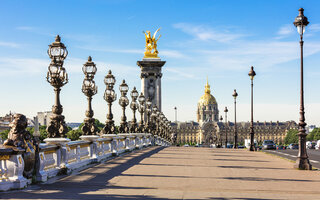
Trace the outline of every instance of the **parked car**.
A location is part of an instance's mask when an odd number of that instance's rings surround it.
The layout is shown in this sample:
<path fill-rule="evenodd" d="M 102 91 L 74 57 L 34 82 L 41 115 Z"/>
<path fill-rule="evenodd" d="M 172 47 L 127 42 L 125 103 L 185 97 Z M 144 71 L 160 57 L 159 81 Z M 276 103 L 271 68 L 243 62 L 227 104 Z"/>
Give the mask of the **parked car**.
<path fill-rule="evenodd" d="M 239 144 L 238 149 L 244 149 L 246 147 L 242 145 L 240 145 Z"/>
<path fill-rule="evenodd" d="M 276 147 L 275 143 L 271 140 L 264 140 L 263 145 L 262 143 L 262 147 L 264 150 L 275 149 L 276 149 Z"/>
<path fill-rule="evenodd" d="M 228 148 L 233 148 L 233 144 L 229 144 L 228 142 L 227 147 Z"/>
<path fill-rule="evenodd" d="M 315 142 L 307 141 L 306 144 L 307 149 L 315 149 L 316 145 L 316 143 Z"/>
<path fill-rule="evenodd" d="M 189 144 L 185 144 L 184 147 L 189 147 Z"/>
<path fill-rule="evenodd" d="M 291 149 L 299 149 L 299 145 L 295 143 L 291 143 L 293 144 L 289 144 L 288 148 Z"/>

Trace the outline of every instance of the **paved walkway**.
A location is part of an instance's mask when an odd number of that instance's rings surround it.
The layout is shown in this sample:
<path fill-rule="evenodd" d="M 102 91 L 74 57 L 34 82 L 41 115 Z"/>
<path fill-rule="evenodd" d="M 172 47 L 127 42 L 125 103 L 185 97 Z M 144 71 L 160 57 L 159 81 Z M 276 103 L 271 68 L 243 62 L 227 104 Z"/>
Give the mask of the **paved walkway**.
<path fill-rule="evenodd" d="M 218 149 L 183 147 L 152 147 L 117 158 L 85 170 L 76 175 L 66 177 L 54 183 L 37 185 L 22 191 L 13 191 L 5 193 L 0 193 L 0 198 L 7 199 L 122 199 L 219 199 L 223 200 L 232 199 L 261 199 L 265 200 L 274 199 L 320 199 L 320 171 L 300 171 L 292 168 L 293 163 L 278 157 L 259 152 L 250 152 L 246 150 Z"/>

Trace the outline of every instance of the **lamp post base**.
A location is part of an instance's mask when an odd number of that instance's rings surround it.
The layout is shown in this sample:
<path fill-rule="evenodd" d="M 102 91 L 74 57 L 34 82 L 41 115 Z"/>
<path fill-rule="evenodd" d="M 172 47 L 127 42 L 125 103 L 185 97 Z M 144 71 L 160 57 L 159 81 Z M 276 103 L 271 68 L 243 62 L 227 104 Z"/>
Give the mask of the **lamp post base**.
<path fill-rule="evenodd" d="M 310 163 L 308 158 L 304 158 L 298 157 L 295 164 L 294 163 L 294 167 L 295 169 L 306 170 L 312 170 L 312 165 Z"/>

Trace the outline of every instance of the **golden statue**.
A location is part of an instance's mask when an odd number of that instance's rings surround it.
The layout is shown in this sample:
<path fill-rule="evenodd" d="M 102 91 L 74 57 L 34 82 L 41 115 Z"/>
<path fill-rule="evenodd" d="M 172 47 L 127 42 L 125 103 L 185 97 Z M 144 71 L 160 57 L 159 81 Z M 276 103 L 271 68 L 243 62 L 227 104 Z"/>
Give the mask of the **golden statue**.
<path fill-rule="evenodd" d="M 157 29 L 155 33 L 154 33 L 152 37 L 151 38 L 151 33 L 150 31 L 142 32 L 145 34 L 146 42 L 146 49 L 144 54 L 145 54 L 144 58 L 158 58 L 157 41 L 160 39 L 161 35 L 156 39 L 156 34 L 160 29 L 161 28 Z"/>

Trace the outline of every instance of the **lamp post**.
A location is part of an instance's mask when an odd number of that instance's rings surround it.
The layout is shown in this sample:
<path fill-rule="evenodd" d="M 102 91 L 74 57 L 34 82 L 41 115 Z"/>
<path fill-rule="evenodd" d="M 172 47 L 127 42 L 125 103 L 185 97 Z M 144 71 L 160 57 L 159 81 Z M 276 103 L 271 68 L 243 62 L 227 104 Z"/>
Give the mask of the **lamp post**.
<path fill-rule="evenodd" d="M 304 100 L 303 79 L 303 43 L 304 43 L 303 39 L 303 35 L 305 31 L 305 27 L 309 24 L 307 17 L 304 16 L 304 9 L 300 7 L 299 11 L 299 15 L 295 18 L 294 24 L 297 28 L 298 32 L 300 35 L 300 40 L 301 58 L 301 62 L 300 66 L 301 70 L 300 77 L 301 81 L 300 90 L 300 109 L 299 130 L 299 134 L 298 132 L 299 140 L 299 151 L 295 166 L 294 167 L 296 168 L 305 170 L 309 170 L 313 169 L 309 161 L 306 148 L 306 132 L 305 128 L 306 124 L 305 121 Z"/>
<path fill-rule="evenodd" d="M 117 96 L 113 88 L 116 81 L 115 77 L 112 74 L 111 70 L 109 70 L 107 75 L 105 76 L 104 81 L 106 88 L 104 95 L 104 99 L 108 104 L 108 111 L 106 123 L 105 127 L 102 129 L 102 133 L 105 134 L 110 134 L 114 133 L 115 128 L 114 125 L 112 110 L 111 111 L 112 102 L 114 102 L 117 98 Z"/>
<path fill-rule="evenodd" d="M 137 99 L 139 95 L 138 90 L 137 92 L 136 87 L 134 87 L 133 90 L 132 90 L 130 95 L 131 95 L 132 100 L 130 104 L 130 108 L 132 109 L 133 113 L 133 118 L 131 122 L 130 131 L 132 133 L 136 133 L 137 131 L 137 122 L 135 114 L 136 114 L 136 109 L 137 111 L 139 104 L 138 106 Z"/>
<path fill-rule="evenodd" d="M 49 44 L 48 54 L 51 59 L 51 62 L 48 68 L 47 77 L 47 81 L 54 87 L 55 95 L 55 103 L 52 107 L 53 114 L 50 118 L 51 120 L 50 124 L 47 128 L 48 136 L 50 138 L 56 138 L 65 137 L 65 135 L 68 130 L 64 120 L 64 116 L 62 115 L 63 109 L 62 105 L 60 103 L 60 95 L 61 87 L 68 83 L 68 76 L 66 71 L 63 66 L 64 60 L 67 56 L 68 52 L 65 46 L 61 41 L 60 35 L 57 35 L 54 42 L 50 45 Z"/>
<path fill-rule="evenodd" d="M 119 130 L 120 133 L 126 133 L 128 132 L 128 128 L 126 120 L 125 111 L 126 106 L 129 104 L 129 101 L 126 95 L 129 89 L 128 85 L 124 82 L 126 81 L 124 79 L 122 83 L 119 87 L 120 93 L 121 91 L 121 96 L 119 100 L 119 104 L 122 108 L 123 112 L 121 119 Z"/>
<path fill-rule="evenodd" d="M 237 142 L 238 134 L 237 136 L 237 131 L 236 116 L 236 99 L 238 95 L 238 92 L 237 94 L 236 89 L 234 89 L 234 93 L 232 95 L 234 98 L 234 106 L 235 118 L 234 133 L 234 147 L 236 150 L 238 146 Z"/>
<path fill-rule="evenodd" d="M 177 123 L 177 107 L 174 107 L 175 113 L 175 123 Z"/>
<path fill-rule="evenodd" d="M 139 130 L 142 134 L 143 133 L 145 132 L 144 123 L 144 119 L 143 121 L 144 115 L 144 113 L 146 109 L 145 108 L 145 97 L 141 91 L 140 97 L 139 95 L 138 99 L 139 103 L 139 107 L 138 112 L 139 110 L 141 118 L 140 121 Z"/>
<path fill-rule="evenodd" d="M 222 132 L 220 135 L 220 146 L 222 149 Z M 220 119 L 220 120 L 223 125 L 223 118 L 221 114 Z"/>
<path fill-rule="evenodd" d="M 152 112 L 152 108 L 151 105 L 152 107 L 152 103 L 149 97 L 146 102 L 146 115 L 147 113 L 146 122 L 146 127 L 149 134 L 151 131 L 151 121 L 150 117 L 151 118 L 150 116 Z"/>
<path fill-rule="evenodd" d="M 250 151 L 254 151 L 255 150 L 254 143 L 254 137 L 253 120 L 253 81 L 254 77 L 256 74 L 254 70 L 253 66 L 251 66 L 251 69 L 248 74 L 251 80 L 251 115 L 250 132 Z"/>
<path fill-rule="evenodd" d="M 87 96 L 88 102 L 88 109 L 85 114 L 86 114 L 86 117 L 84 121 L 84 124 L 81 129 L 83 131 L 84 135 L 95 135 L 97 130 L 97 128 L 95 124 L 95 120 L 93 117 L 94 113 L 91 106 L 92 96 L 96 94 L 97 92 L 97 87 L 95 84 L 94 80 L 94 76 L 97 70 L 95 63 L 92 60 L 91 56 L 88 56 L 88 61 L 84 64 L 82 69 L 85 75 L 85 76 L 82 87 L 82 92 Z"/>
<path fill-rule="evenodd" d="M 226 106 L 224 111 L 225 113 L 225 148 L 227 148 L 228 139 L 227 126 L 227 114 L 228 110 Z"/>

